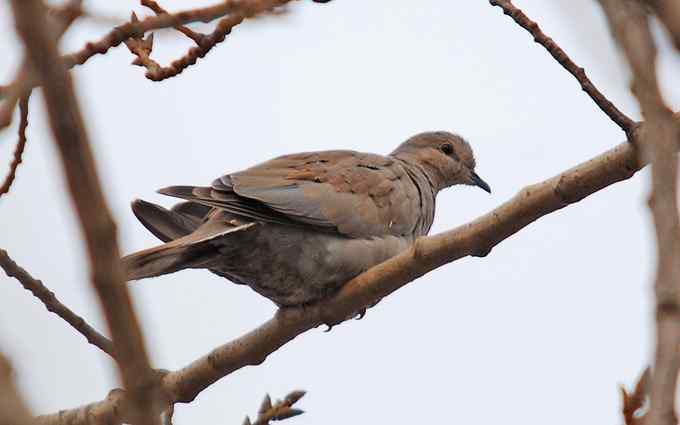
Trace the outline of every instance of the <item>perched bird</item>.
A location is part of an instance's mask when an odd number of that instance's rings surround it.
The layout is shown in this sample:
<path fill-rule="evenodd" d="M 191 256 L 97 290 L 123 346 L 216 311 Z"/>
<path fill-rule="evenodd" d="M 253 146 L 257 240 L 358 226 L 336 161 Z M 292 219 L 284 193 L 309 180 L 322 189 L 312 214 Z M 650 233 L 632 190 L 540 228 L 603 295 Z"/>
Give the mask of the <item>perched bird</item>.
<path fill-rule="evenodd" d="M 371 267 L 409 248 L 417 238 L 428 233 L 434 219 L 436 194 L 441 190 L 459 184 L 476 186 L 490 193 L 490 186 L 475 173 L 475 160 L 470 146 L 462 137 L 446 132 L 424 132 L 408 139 L 387 156 L 343 150 L 300 153 L 282 156 L 239 172 L 228 174 L 213 181 L 211 187 L 173 186 L 161 189 L 159 193 L 186 200 L 169 209 L 140 200 L 133 201 L 132 211 L 145 227 L 165 244 L 123 257 L 129 281 L 166 274 L 189 268 L 205 268 L 235 283 L 247 285 L 280 306 L 297 306 L 314 302 L 331 295 L 352 278 Z"/>

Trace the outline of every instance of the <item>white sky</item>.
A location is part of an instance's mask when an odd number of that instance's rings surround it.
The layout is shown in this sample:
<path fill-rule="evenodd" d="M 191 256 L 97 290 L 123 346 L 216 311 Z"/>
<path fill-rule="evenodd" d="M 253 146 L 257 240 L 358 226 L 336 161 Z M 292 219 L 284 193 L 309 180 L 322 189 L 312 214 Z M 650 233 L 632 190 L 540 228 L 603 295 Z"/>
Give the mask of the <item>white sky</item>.
<path fill-rule="evenodd" d="M 493 196 L 467 187 L 440 194 L 434 232 L 449 229 L 492 209 L 526 185 L 548 178 L 623 141 L 622 132 L 602 114 L 576 83 L 526 32 L 485 1 L 336 0 L 325 5 L 294 1 L 289 15 L 250 22 L 236 28 L 225 43 L 179 77 L 160 83 L 148 82 L 123 46 L 90 61 L 74 73 L 108 201 L 119 223 L 121 245 L 125 253 L 157 243 L 128 210 L 130 200 L 139 197 L 168 205 L 173 202 L 153 193 L 157 188 L 175 184 L 207 184 L 215 177 L 281 154 L 307 150 L 345 148 L 385 153 L 416 132 L 441 129 L 459 132 L 470 141 L 478 157 L 478 172 L 493 186 Z M 653 231 L 644 203 L 648 177 L 645 172 L 539 221 L 497 246 L 487 258 L 467 258 L 432 272 L 384 300 L 361 321 L 351 321 L 326 334 L 319 329 L 308 332 L 271 356 L 264 365 L 242 369 L 204 391 L 192 405 L 177 405 L 176 423 L 240 424 L 245 414 L 253 415 L 266 391 L 277 398 L 298 387 L 310 392 L 298 405 L 308 412 L 288 424 L 454 422 L 472 425 L 500 423 L 621 423 L 618 384 L 631 385 L 650 357 L 652 310 L 650 286 L 654 267 Z M 98 329 L 106 328 L 90 287 L 83 248 L 48 129 L 41 96 L 33 96 L 26 154 L 11 194 L 0 199 L 0 246 Z M 14 363 L 21 388 L 36 413 L 47 413 L 101 399 L 118 383 L 111 361 L 2 273 L 0 279 L 0 345 Z M 133 285 L 132 292 L 155 367 L 176 369 L 269 319 L 275 306 L 255 293 L 203 271 L 187 271 Z M 627 90 L 627 72 L 614 50 L 596 2 L 589 0 L 516 0 L 518 4 L 586 70 L 598 87 L 619 107 L 637 119 L 637 106 Z M 0 6 L 0 81 L 7 82 L 22 59 L 5 1 Z M 64 51 L 73 51 L 104 32 L 108 26 L 90 22 L 77 25 L 64 40 Z M 156 57 L 164 62 L 181 54 L 191 43 L 168 31 L 156 38 Z M 111 16 L 126 17 L 132 9 L 145 14 L 135 1 L 89 0 L 86 7 Z M 680 91 L 669 86 L 680 65 L 664 40 L 662 70 L 670 104 L 678 108 Z M 15 127 L 0 134 L 0 164 L 9 163 L 16 138 Z M 166 0 L 162 4 L 171 11 L 211 1 Z"/>

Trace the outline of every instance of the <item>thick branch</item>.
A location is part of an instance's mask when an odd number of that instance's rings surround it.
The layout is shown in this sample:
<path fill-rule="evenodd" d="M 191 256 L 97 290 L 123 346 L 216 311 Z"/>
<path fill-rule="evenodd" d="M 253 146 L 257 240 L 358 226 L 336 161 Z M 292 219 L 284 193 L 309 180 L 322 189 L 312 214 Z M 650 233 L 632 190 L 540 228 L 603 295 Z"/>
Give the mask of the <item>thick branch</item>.
<path fill-rule="evenodd" d="M 94 345 L 114 358 L 113 344 L 110 340 L 101 334 L 88 324 L 85 320 L 59 301 L 55 296 L 41 281 L 34 278 L 24 269 L 15 263 L 4 250 L 0 249 L 0 267 L 4 270 L 8 277 L 12 277 L 18 280 L 25 289 L 29 291 L 44 304 L 47 310 L 55 314 L 71 325 L 75 330 L 85 337 L 90 344 Z"/>
<path fill-rule="evenodd" d="M 650 5 L 654 8 L 656 14 L 661 22 L 666 28 L 670 35 L 676 49 L 680 50 L 680 3 L 676 0 L 647 0 Z"/>
<path fill-rule="evenodd" d="M 30 425 L 32 416 L 21 398 L 12 378 L 12 369 L 7 359 L 0 353 L 0 425 Z"/>
<path fill-rule="evenodd" d="M 271 353 L 301 333 L 320 324 L 337 324 L 417 278 L 443 265 L 467 256 L 485 256 L 496 245 L 539 218 L 579 201 L 587 196 L 612 184 L 631 177 L 641 166 L 637 162 L 635 148 L 630 144 L 623 144 L 595 158 L 548 180 L 525 188 L 513 198 L 489 213 L 467 224 L 441 234 L 419 239 L 413 248 L 374 267 L 352 280 L 332 299 L 314 308 L 299 310 L 282 310 L 273 318 L 255 330 L 216 349 L 182 369 L 168 374 L 164 377 L 164 386 L 177 401 L 188 402 L 215 381 L 247 365 L 259 364 Z"/>
<path fill-rule="evenodd" d="M 6 86 L 0 86 L 0 100 L 4 100 L 0 106 L 0 130 L 10 125 L 12 120 L 12 116 L 16 106 L 20 99 L 28 96 L 33 88 L 38 84 L 36 80 L 32 69 L 28 61 L 24 60 L 17 74 L 12 82 Z M 82 13 L 81 0 L 71 0 L 63 5 L 49 10 L 48 13 L 50 30 L 58 41 L 71 25 Z"/>
<path fill-rule="evenodd" d="M 50 123 L 64 167 L 70 193 L 80 220 L 87 246 L 93 276 L 92 283 L 100 301 L 112 334 L 117 359 L 125 387 L 130 391 L 133 410 L 139 417 L 133 416 L 133 423 L 153 424 L 158 421 L 152 411 L 155 403 L 154 376 L 151 370 L 144 346 L 141 332 L 128 295 L 121 266 L 115 225 L 104 199 L 87 135 L 73 88 L 71 78 L 58 52 L 56 43 L 47 26 L 45 7 L 41 0 L 11 0 L 18 33 L 26 46 L 26 54 L 44 88 L 44 94 Z"/>
<path fill-rule="evenodd" d="M 675 151 L 677 131 L 671 112 L 664 102 L 659 87 L 656 68 L 657 50 L 649 25 L 649 19 L 643 5 L 637 1 L 625 0 L 600 0 L 607 15 L 612 32 L 624 52 L 633 73 L 632 91 L 637 98 L 648 125 L 642 135 L 640 147 L 644 157 L 652 161 L 652 191 L 649 202 L 655 224 L 658 252 L 657 276 L 655 284 L 657 335 L 655 362 L 650 389 L 650 410 L 644 422 L 651 425 L 673 425 L 677 423 L 674 407 L 680 359 L 678 348 L 680 344 L 680 218 L 678 214 L 677 191 L 678 166 Z"/>
<path fill-rule="evenodd" d="M 488 254 L 493 247 L 539 218 L 572 204 L 612 184 L 632 177 L 644 165 L 638 162 L 636 149 L 632 143 L 624 143 L 611 150 L 548 180 L 525 188 L 513 198 L 487 214 L 469 223 L 444 233 L 420 239 L 413 248 L 374 267 L 352 280 L 332 299 L 319 305 L 298 309 L 280 309 L 273 318 L 254 330 L 218 348 L 183 368 L 165 375 L 162 380 L 162 387 L 171 402 L 190 402 L 202 391 L 221 378 L 245 366 L 260 364 L 270 354 L 305 331 L 325 323 L 332 326 L 352 316 L 358 311 L 373 304 L 408 283 L 436 268 L 466 256 L 480 256 Z M 66 411 L 69 418 L 77 418 L 84 410 L 110 412 L 109 402 L 103 401 Z M 84 422 L 62 420 L 57 414 L 40 418 L 43 424 L 79 424 Z M 91 416 L 92 423 L 104 423 L 102 418 Z M 121 417 L 112 418 L 108 415 L 106 419 L 118 424 Z M 644 131 L 644 123 L 639 131 Z"/>
<path fill-rule="evenodd" d="M 586 75 L 584 68 L 578 66 L 554 40 L 543 33 L 538 24 L 533 21 L 509 0 L 490 0 L 491 6 L 498 6 L 502 8 L 505 15 L 510 16 L 514 21 L 525 29 L 534 37 L 534 41 L 544 47 L 555 59 L 558 63 L 577 79 L 581 87 L 604 113 L 628 135 L 629 135 L 636 123 L 623 113 L 597 89 L 590 79 Z"/>

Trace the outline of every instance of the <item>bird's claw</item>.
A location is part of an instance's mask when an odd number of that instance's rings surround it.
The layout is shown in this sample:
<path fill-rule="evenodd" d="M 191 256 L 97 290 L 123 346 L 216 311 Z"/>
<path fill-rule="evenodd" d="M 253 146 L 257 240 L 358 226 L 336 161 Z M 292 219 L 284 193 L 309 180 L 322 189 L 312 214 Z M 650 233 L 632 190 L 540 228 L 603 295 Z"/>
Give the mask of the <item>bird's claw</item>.
<path fill-rule="evenodd" d="M 362 308 L 355 316 L 354 319 L 357 320 L 361 320 L 366 314 L 367 309 L 366 308 Z"/>

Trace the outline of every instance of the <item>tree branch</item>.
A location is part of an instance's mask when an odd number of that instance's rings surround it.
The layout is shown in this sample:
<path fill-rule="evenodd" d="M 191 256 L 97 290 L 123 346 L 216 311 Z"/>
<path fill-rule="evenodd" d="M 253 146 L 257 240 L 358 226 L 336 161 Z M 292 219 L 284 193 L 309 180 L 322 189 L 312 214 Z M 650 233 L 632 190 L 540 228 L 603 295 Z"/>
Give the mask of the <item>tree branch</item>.
<path fill-rule="evenodd" d="M 291 407 L 296 403 L 307 393 L 304 391 L 292 391 L 282 400 L 277 400 L 273 405 L 269 394 L 265 395 L 258 411 L 258 415 L 255 422 L 251 422 L 247 415 L 242 425 L 268 425 L 272 421 L 279 421 L 294 417 L 304 413 L 304 411 Z"/>
<path fill-rule="evenodd" d="M 232 28 L 248 17 L 252 17 L 287 3 L 292 0 L 225 0 L 215 5 L 202 8 L 191 9 L 174 13 L 162 13 L 154 17 L 148 17 L 141 21 L 133 20 L 114 28 L 105 36 L 98 41 L 86 43 L 79 51 L 62 56 L 68 68 L 83 64 L 96 54 L 105 54 L 109 49 L 127 41 L 133 40 L 128 47 L 139 59 L 134 63 L 148 68 L 147 78 L 157 82 L 177 75 L 203 57 L 230 32 Z M 153 30 L 174 27 L 196 41 L 198 34 L 181 25 L 194 22 L 208 22 L 222 17 L 231 14 L 219 22 L 214 32 L 201 38 L 200 44 L 167 67 L 163 67 L 148 57 L 150 50 L 140 53 L 135 40 L 141 39 L 145 33 Z M 5 86 L 0 86 L 0 99 L 5 99 L 0 107 L 0 130 L 11 124 L 12 114 L 20 97 L 26 94 L 40 84 L 27 66 L 23 65 L 13 82 Z M 71 3 L 80 5 L 80 0 L 74 0 L 64 8 L 57 9 L 57 14 L 74 12 Z M 72 17 L 73 20 L 83 11 L 78 7 L 78 14 Z M 72 21 L 69 21 L 63 29 L 62 33 L 66 30 Z M 148 6 L 153 10 L 163 8 Z M 188 32 L 192 32 L 194 36 L 189 35 Z"/>
<path fill-rule="evenodd" d="M 291 0 L 226 0 L 212 6 L 187 10 L 171 14 L 163 14 L 146 18 L 140 21 L 126 23 L 115 28 L 98 41 L 88 43 L 80 50 L 71 54 L 64 56 L 64 60 L 69 68 L 84 63 L 96 54 L 104 54 L 111 48 L 119 45 L 127 39 L 141 37 L 147 32 L 159 29 L 177 27 L 194 22 L 209 22 L 229 14 L 242 14 L 248 17 L 286 3 Z"/>
<path fill-rule="evenodd" d="M 204 41 L 205 34 L 200 33 L 196 32 L 189 28 L 183 25 L 179 25 L 174 27 L 174 29 L 180 32 L 193 41 L 196 45 L 200 46 Z M 156 1 L 152 0 L 141 0 L 141 4 L 146 7 L 153 11 L 156 15 L 160 15 L 169 14 L 169 12 L 160 6 Z"/>
<path fill-rule="evenodd" d="M 32 69 L 29 62 L 25 59 L 22 64 L 19 71 L 12 82 L 9 85 L 0 87 L 0 100 L 4 100 L 0 108 L 0 130 L 10 125 L 15 108 L 20 99 L 28 96 L 33 88 L 38 84 L 36 80 Z M 77 18 L 83 13 L 81 6 L 81 0 L 71 0 L 62 6 L 48 9 L 49 26 L 56 39 L 60 39 Z"/>
<path fill-rule="evenodd" d="M 560 65 L 576 78 L 581 87 L 603 112 L 626 133 L 630 140 L 630 133 L 634 128 L 636 123 L 622 112 L 610 101 L 603 95 L 586 75 L 584 68 L 578 66 L 554 40 L 543 33 L 538 24 L 533 21 L 509 0 L 490 0 L 489 3 L 493 6 L 498 6 L 503 10 L 504 14 L 510 17 L 518 24 L 525 29 L 534 37 L 534 41 L 544 47 Z"/>
<path fill-rule="evenodd" d="M 640 376 L 632 392 L 630 394 L 622 385 L 620 388 L 622 399 L 622 413 L 625 425 L 644 425 L 645 414 L 641 415 L 639 413 L 644 406 L 649 392 L 649 383 L 651 372 L 650 368 L 646 368 Z"/>
<path fill-rule="evenodd" d="M 32 425 L 32 415 L 21 398 L 12 378 L 12 369 L 7 359 L 0 353 L 0 425 Z"/>
<path fill-rule="evenodd" d="M 64 65 L 47 25 L 45 6 L 41 0 L 12 0 L 11 4 L 18 33 L 26 47 L 26 55 L 43 85 L 49 120 L 64 167 L 70 193 L 78 214 L 87 245 L 93 277 L 92 282 L 103 309 L 113 337 L 116 356 L 124 385 L 130 392 L 132 411 L 132 424 L 156 424 L 159 418 L 154 414 L 156 376 L 151 370 L 144 346 L 142 336 L 124 281 L 124 277 L 119 260 L 120 256 L 117 241 L 116 228 L 103 196 L 90 147 L 88 138 L 73 89 L 71 78 Z"/>
<path fill-rule="evenodd" d="M 21 164 L 23 154 L 27 140 L 26 131 L 28 124 L 28 111 L 30 92 L 19 101 L 20 109 L 20 122 L 18 132 L 18 141 L 14 153 L 13 160 L 10 165 L 10 169 L 3 183 L 0 187 L 0 198 L 3 195 L 8 193 L 15 179 L 18 166 Z"/>
<path fill-rule="evenodd" d="M 75 313 L 57 299 L 52 291 L 49 290 L 41 281 L 34 278 L 24 269 L 19 266 L 11 259 L 6 251 L 0 249 L 0 267 L 4 270 L 8 277 L 14 278 L 21 283 L 24 288 L 29 291 L 42 302 L 48 311 L 54 313 L 68 323 L 78 332 L 85 337 L 88 342 L 97 347 L 112 357 L 114 357 L 113 342 L 101 334 L 92 327 L 80 316 Z"/>
<path fill-rule="evenodd" d="M 268 11 L 275 7 L 286 3 L 291 0 L 281 0 L 274 2 L 262 2 L 254 8 L 235 11 L 218 22 L 214 31 L 209 34 L 198 33 L 183 25 L 175 26 L 175 29 L 194 41 L 197 46 L 190 49 L 185 55 L 174 61 L 168 66 L 162 67 L 147 57 L 152 48 L 151 42 L 147 44 L 148 51 L 140 50 L 138 45 L 143 42 L 130 38 L 126 43 L 131 52 L 138 56 L 138 60 L 133 63 L 143 66 L 147 69 L 146 77 L 153 81 L 161 81 L 178 75 L 185 69 L 194 64 L 208 53 L 218 44 L 222 42 L 235 26 L 243 22 L 246 17 L 251 17 Z M 170 14 L 153 0 L 142 0 L 142 4 L 152 10 L 159 16 Z"/>
<path fill-rule="evenodd" d="M 485 256 L 496 245 L 541 217 L 576 202 L 612 184 L 629 178 L 644 165 L 644 160 L 638 160 L 635 144 L 624 143 L 597 157 L 548 180 L 525 188 L 511 200 L 472 222 L 447 232 L 417 240 L 413 248 L 371 269 L 352 280 L 333 298 L 318 305 L 300 309 L 286 309 L 278 311 L 274 317 L 256 329 L 216 349 L 178 371 L 162 374 L 159 383 L 168 405 L 191 401 L 202 391 L 221 378 L 245 366 L 262 363 L 267 356 L 303 332 L 322 324 L 335 325 L 353 316 L 355 312 L 373 304 L 413 280 L 440 266 L 467 256 Z M 134 392 L 113 391 L 106 400 L 38 418 L 37 422 L 45 424 L 118 423 L 128 420 L 128 405 L 137 398 Z M 127 34 L 114 31 L 97 46 L 90 44 L 93 54 L 100 53 L 130 37 L 139 37 L 161 23 L 165 26 L 177 26 L 192 21 L 187 17 L 176 14 L 174 18 L 161 21 L 164 15 L 121 26 Z M 592 94 L 583 86 L 592 83 L 570 70 L 597 104 L 622 128 L 627 131 L 630 140 L 636 141 L 649 130 L 646 123 L 639 128 L 617 109 L 606 109 L 608 100 L 596 90 Z M 110 237 L 115 249 L 115 234 L 112 223 L 104 221 L 105 234 Z M 550 39 L 543 44 L 564 67 L 569 69 L 558 56 L 559 51 L 549 43 Z M 167 407 L 149 403 L 151 413 L 159 412 Z M 11 0 L 17 9 L 22 2 L 35 3 L 35 0 Z M 49 75 L 48 67 L 39 67 L 42 75 Z M 78 54 L 72 56 L 69 65 L 77 64 Z M 513 6 L 509 1 L 498 0 L 494 3 Z M 31 36 L 25 28 L 22 35 L 28 40 Z M 208 9 L 233 4 L 228 1 Z M 74 199 L 80 196 L 73 191 Z"/>
<path fill-rule="evenodd" d="M 613 184 L 631 177 L 645 165 L 637 159 L 636 143 L 623 143 L 613 149 L 541 183 L 526 187 L 513 198 L 492 211 L 467 224 L 443 233 L 419 239 L 413 248 L 370 269 L 346 284 L 337 295 L 328 301 L 301 309 L 282 309 L 271 319 L 252 331 L 214 350 L 181 369 L 164 375 L 160 384 L 170 403 L 190 402 L 202 391 L 218 380 L 243 367 L 262 363 L 266 357 L 303 332 L 323 324 L 333 325 L 341 322 L 419 277 L 443 265 L 467 256 L 485 256 L 496 245 L 541 217 L 561 209 Z M 64 412 L 70 419 L 77 418 L 83 411 L 110 412 L 109 402 L 105 400 Z M 85 422 L 63 420 L 58 414 L 41 417 L 41 424 L 80 424 Z M 121 417 L 104 417 L 90 415 L 91 423 L 120 423 Z M 635 140 L 638 133 L 645 131 L 646 123 L 632 133 Z"/>
<path fill-rule="evenodd" d="M 650 408 L 645 423 L 652 425 L 673 425 L 677 423 L 674 407 L 680 359 L 678 348 L 680 344 L 680 217 L 678 213 L 677 192 L 678 165 L 675 153 L 678 131 L 673 120 L 672 113 L 663 100 L 658 83 L 656 66 L 657 50 L 649 25 L 649 18 L 642 4 L 632 0 L 600 0 L 609 22 L 613 34 L 625 54 L 633 73 L 632 90 L 641 107 L 643 115 L 648 123 L 642 135 L 640 147 L 644 158 L 652 161 L 652 189 L 649 202 L 655 225 L 658 252 L 657 273 L 655 285 L 657 337 L 655 361 L 650 388 Z"/>
<path fill-rule="evenodd" d="M 676 0 L 646 0 L 649 5 L 653 8 L 660 21 L 666 28 L 671 37 L 673 43 L 676 49 L 680 50 L 680 3 Z"/>

